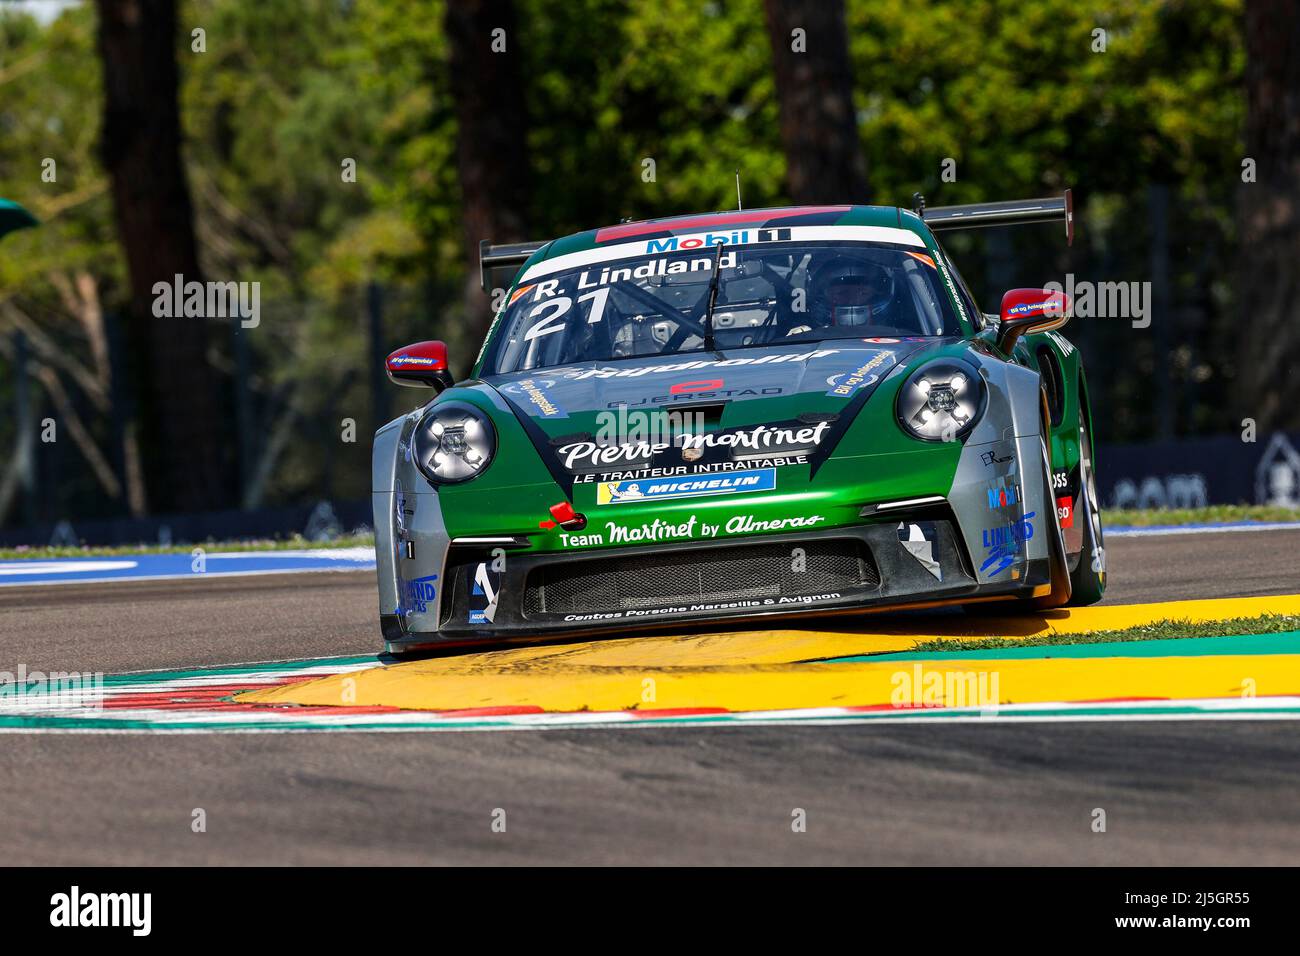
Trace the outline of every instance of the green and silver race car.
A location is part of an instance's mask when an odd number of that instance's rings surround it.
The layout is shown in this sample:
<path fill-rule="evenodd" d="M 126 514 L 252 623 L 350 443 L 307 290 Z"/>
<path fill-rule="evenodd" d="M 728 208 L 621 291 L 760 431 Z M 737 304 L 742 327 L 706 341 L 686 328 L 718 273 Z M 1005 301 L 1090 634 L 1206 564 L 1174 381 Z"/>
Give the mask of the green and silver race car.
<path fill-rule="evenodd" d="M 1092 460 L 1092 428 L 1081 356 L 1060 333 L 1069 305 L 1059 290 L 1008 291 L 999 315 L 983 315 L 935 235 L 935 230 L 1063 219 L 1072 234 L 1070 194 L 1063 198 L 925 210 L 850 205 L 752 210 L 625 223 L 542 243 L 482 247 L 482 268 L 521 267 L 501 302 L 469 380 L 453 383 L 443 343 L 423 342 L 392 352 L 385 364 L 393 381 L 437 390 L 430 402 L 380 428 L 374 442 L 373 487 L 382 636 L 389 652 L 525 636 L 860 612 L 871 609 L 1003 601 L 1039 608 L 1096 602 L 1105 587 L 1105 557 Z"/>

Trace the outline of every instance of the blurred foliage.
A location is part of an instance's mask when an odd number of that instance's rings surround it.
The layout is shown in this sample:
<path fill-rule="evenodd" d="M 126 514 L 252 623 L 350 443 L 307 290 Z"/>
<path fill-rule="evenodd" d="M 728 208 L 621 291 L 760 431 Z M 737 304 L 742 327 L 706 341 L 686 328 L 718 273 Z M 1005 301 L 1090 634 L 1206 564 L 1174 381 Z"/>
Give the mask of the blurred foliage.
<path fill-rule="evenodd" d="M 413 0 L 182 0 L 178 44 L 189 171 L 204 265 L 210 278 L 261 281 L 263 323 L 249 334 L 258 454 L 275 454 L 265 500 L 296 500 L 308 494 L 364 495 L 369 486 L 368 430 L 374 422 L 365 285 L 384 287 L 386 349 L 413 339 L 445 337 L 462 369 L 476 350 L 457 323 L 464 268 L 442 2 Z M 1184 432 L 1227 425 L 1216 391 L 1231 371 L 1218 356 L 1230 299 L 1218 268 L 1231 241 L 1231 196 L 1239 178 L 1243 113 L 1241 0 L 1152 0 L 1080 4 L 1072 0 L 848 0 L 850 44 L 871 194 L 859 200 L 904 205 L 921 189 L 931 205 L 1046 194 L 1074 185 L 1082 214 L 1079 243 L 1068 253 L 1040 229 L 1009 236 L 998 260 L 983 235 L 956 236 L 949 244 L 986 310 L 995 309 L 999 281 L 1041 282 L 1073 270 L 1082 278 L 1144 279 L 1150 271 L 1147 187 L 1172 185 L 1172 308 L 1191 308 L 1177 342 L 1168 343 Z M 519 32 L 507 42 L 522 59 L 529 127 L 519 130 L 538 184 L 527 216 L 539 239 L 640 217 L 732 208 L 738 169 L 747 207 L 784 202 L 784 167 L 762 0 L 517 0 Z M 92 6 L 86 3 L 42 27 L 25 14 L 0 8 L 0 194 L 32 208 L 45 225 L 7 238 L 0 250 L 0 340 L 7 334 L 5 304 L 21 309 L 82 362 L 90 346 L 59 290 L 58 274 L 89 273 L 106 309 L 121 308 L 126 294 L 107 185 L 95 155 L 101 100 Z M 1117 324 L 1080 330 L 1104 438 L 1142 438 L 1155 428 L 1148 390 L 1161 342 Z M 235 368 L 230 343 L 219 343 L 213 359 L 227 373 Z M 1116 348 L 1133 356 L 1125 375 L 1103 361 Z M 355 445 L 336 440 L 345 416 L 359 423 Z M 40 160 L 57 160 L 58 182 L 42 183 Z M 206 52 L 193 52 L 190 30 L 206 30 Z M 956 182 L 940 180 L 943 159 L 956 160 Z M 343 182 L 343 161 L 356 160 L 356 183 Z M 1107 30 L 1105 53 L 1092 50 L 1098 27 Z M 13 429 L 0 424 L 0 447 L 9 448 Z M 297 439 L 271 448 L 277 428 Z M 93 432 L 107 440 L 102 414 Z M 1 375 L 0 403 L 11 402 Z"/>
<path fill-rule="evenodd" d="M 1080 220 L 1075 248 L 1066 251 L 1053 227 L 1006 231 L 995 251 L 984 232 L 959 234 L 945 240 L 985 311 L 995 312 L 1004 289 L 1076 275 L 1078 280 L 1135 282 L 1153 280 L 1151 187 L 1169 187 L 1169 281 L 1159 322 L 1141 334 L 1121 319 L 1076 319 L 1067 334 L 1083 345 L 1102 441 L 1163 437 L 1227 430 L 1239 419 L 1220 398 L 1232 379 L 1230 276 L 1222 267 L 1230 261 L 1233 196 L 1241 181 L 1244 49 L 1241 0 L 1140 0 L 1115 5 L 1048 0 L 932 0 L 921 7 L 906 0 L 848 4 L 850 40 L 874 202 L 907 204 L 918 189 L 931 206 L 1045 195 L 1073 186 Z M 955 160 L 956 181 L 941 180 L 944 159 Z M 1105 30 L 1105 52 L 1097 52 L 1096 30 Z M 1169 398 L 1165 407 L 1152 394 L 1159 389 Z M 1126 356 L 1122 364 L 1105 360 L 1113 353 Z"/>
<path fill-rule="evenodd" d="M 964 203 L 1057 192 L 1071 184 L 1085 193 L 1131 194 L 1146 182 L 1182 183 L 1192 196 L 1213 182 L 1230 186 L 1239 171 L 1243 104 L 1239 84 L 1244 64 L 1239 0 L 1174 0 L 1103 5 L 1050 0 L 947 0 L 918 6 L 907 0 L 849 4 L 849 24 L 864 138 L 877 202 L 907 203 L 913 190 L 921 188 L 934 203 Z M 957 182 L 940 182 L 940 163 L 949 156 L 957 161 Z M 1094 30 L 1105 30 L 1105 52 L 1094 52 Z"/>

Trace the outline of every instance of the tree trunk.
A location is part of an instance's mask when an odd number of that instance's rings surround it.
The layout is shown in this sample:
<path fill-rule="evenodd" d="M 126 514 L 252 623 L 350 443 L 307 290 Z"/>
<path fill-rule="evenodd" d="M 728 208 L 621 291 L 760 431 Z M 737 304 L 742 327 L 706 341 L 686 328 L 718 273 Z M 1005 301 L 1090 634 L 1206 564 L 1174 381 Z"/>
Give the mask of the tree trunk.
<path fill-rule="evenodd" d="M 834 203 L 859 203 L 868 202 L 866 166 L 860 142 L 853 102 L 853 81 L 848 49 L 843 0 L 765 0 L 767 26 L 772 48 L 782 139 L 787 159 L 787 187 L 792 201 L 797 204 Z"/>
<path fill-rule="evenodd" d="M 1241 245 L 1235 317 L 1238 348 L 1237 393 L 1242 418 L 1255 418 L 1261 431 L 1300 425 L 1300 377 L 1295 374 L 1300 362 L 1300 251 L 1300 0 L 1248 0 L 1245 11 L 1246 61 L 1246 156 L 1255 161 L 1256 181 L 1241 183 L 1237 212 Z"/>
<path fill-rule="evenodd" d="M 154 505 L 163 509 L 208 510 L 227 506 L 232 498 L 233 476 L 217 376 L 207 362 L 208 319 L 153 316 L 154 284 L 183 276 L 185 281 L 202 281 L 194 230 L 192 208 L 181 155 L 182 139 L 179 119 L 175 0 L 96 0 L 99 13 L 98 41 L 104 72 L 105 114 L 101 148 L 103 163 L 110 177 L 117 229 L 128 267 L 131 296 L 130 345 L 135 357 L 136 380 L 149 383 L 140 394 Z"/>
<path fill-rule="evenodd" d="M 479 286 L 479 241 L 487 238 L 496 243 L 524 241 L 534 237 L 526 235 L 529 173 L 525 140 L 528 127 L 521 68 L 522 40 L 516 27 L 514 4 L 505 0 L 459 0 L 446 6 L 445 27 L 450 46 L 450 87 L 457 108 L 457 153 L 467 273 L 465 298 L 468 324 L 480 341 L 489 324 L 491 300 Z M 504 51 L 492 49 L 504 44 Z"/>

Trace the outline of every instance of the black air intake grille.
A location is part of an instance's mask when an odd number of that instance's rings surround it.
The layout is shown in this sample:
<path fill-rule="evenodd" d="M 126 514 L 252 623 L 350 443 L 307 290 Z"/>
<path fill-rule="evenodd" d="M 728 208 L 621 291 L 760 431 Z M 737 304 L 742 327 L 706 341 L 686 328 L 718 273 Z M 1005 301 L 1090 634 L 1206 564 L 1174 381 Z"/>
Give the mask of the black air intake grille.
<path fill-rule="evenodd" d="M 523 607 L 526 616 L 622 611 L 653 608 L 678 604 L 710 603 L 839 592 L 879 586 L 879 574 L 864 544 L 850 538 L 708 549 L 670 550 L 605 560 L 589 560 L 541 566 L 528 575 Z"/>

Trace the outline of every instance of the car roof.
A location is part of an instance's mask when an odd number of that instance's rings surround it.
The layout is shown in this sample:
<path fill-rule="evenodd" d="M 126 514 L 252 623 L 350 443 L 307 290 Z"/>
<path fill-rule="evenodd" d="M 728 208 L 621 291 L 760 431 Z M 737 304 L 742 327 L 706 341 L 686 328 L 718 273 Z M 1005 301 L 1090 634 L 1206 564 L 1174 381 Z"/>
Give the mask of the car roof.
<path fill-rule="evenodd" d="M 530 264 L 559 256 L 629 241 L 646 240 L 699 232 L 731 232 L 748 228 L 771 228 L 801 226 L 881 226 L 905 229 L 919 235 L 928 246 L 934 243 L 933 236 L 920 218 L 911 211 L 892 206 L 854 205 L 853 204 L 761 208 L 683 215 L 625 222 L 572 234 L 549 243 L 530 260 Z"/>

